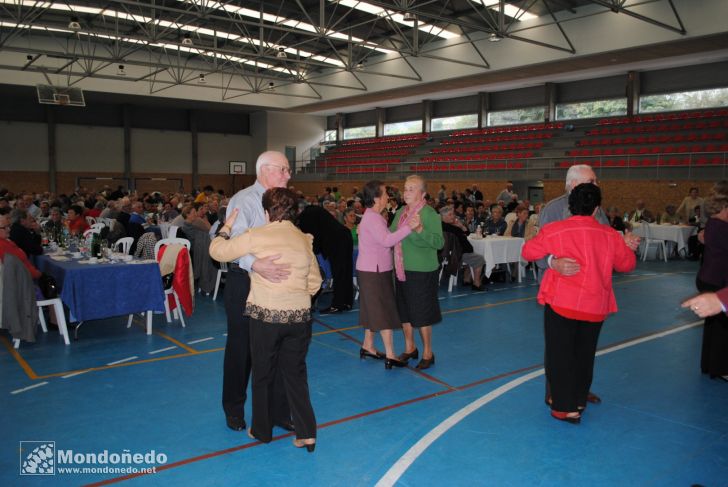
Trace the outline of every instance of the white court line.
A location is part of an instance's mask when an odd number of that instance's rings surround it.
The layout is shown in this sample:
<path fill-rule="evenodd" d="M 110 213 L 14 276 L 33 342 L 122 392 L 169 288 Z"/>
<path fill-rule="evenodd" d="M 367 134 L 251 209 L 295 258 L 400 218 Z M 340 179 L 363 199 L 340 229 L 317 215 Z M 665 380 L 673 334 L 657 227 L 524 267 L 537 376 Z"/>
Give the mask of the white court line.
<path fill-rule="evenodd" d="M 14 395 L 20 393 L 39 387 L 49 384 L 47 383 L 49 382 L 45 381 L 24 388 L 12 391 L 10 393 Z"/>
<path fill-rule="evenodd" d="M 215 338 L 213 337 L 207 337 L 205 338 L 199 339 L 187 342 L 188 345 L 199 343 L 207 341 L 212 340 Z"/>
<path fill-rule="evenodd" d="M 63 379 L 65 379 L 80 375 L 85 373 L 90 372 L 90 369 L 86 369 L 88 370 L 84 370 L 77 372 L 73 373 L 62 376 L 60 377 Z"/>
<path fill-rule="evenodd" d="M 133 357 L 128 357 L 114 362 L 108 363 L 105 365 L 112 366 L 110 365 L 115 365 L 133 360 L 138 359 L 138 356 L 131 356 Z"/>
<path fill-rule="evenodd" d="M 171 350 L 177 348 L 177 346 L 171 346 L 169 347 L 168 347 L 152 351 L 149 352 L 149 354 L 155 354 Z"/>
<path fill-rule="evenodd" d="M 393 486 L 424 451 L 441 436 L 468 416 L 473 412 L 511 390 L 530 380 L 543 375 L 545 371 L 541 368 L 510 381 L 469 404 L 446 419 L 425 435 L 406 452 L 383 476 L 377 483 L 375 487 L 388 487 Z M 602 355 L 677 333 L 703 324 L 703 319 L 683 325 L 669 330 L 652 334 L 610 347 L 599 351 L 596 355 Z"/>

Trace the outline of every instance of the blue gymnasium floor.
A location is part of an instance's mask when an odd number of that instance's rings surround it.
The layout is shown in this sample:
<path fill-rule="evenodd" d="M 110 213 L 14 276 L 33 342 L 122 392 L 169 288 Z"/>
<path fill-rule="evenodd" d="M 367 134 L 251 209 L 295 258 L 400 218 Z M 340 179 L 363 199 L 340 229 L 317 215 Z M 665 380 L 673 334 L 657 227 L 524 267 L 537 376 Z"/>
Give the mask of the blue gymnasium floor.
<path fill-rule="evenodd" d="M 317 317 L 308 363 L 312 399 L 320 429 L 316 451 L 312 455 L 292 447 L 290 435 L 281 429 L 272 443 L 265 446 L 226 428 L 220 402 L 225 320 L 222 298 L 197 297 L 197 310 L 184 329 L 155 315 L 155 335 L 146 337 L 140 322 L 126 330 L 126 318 L 85 323 L 71 347 L 62 346 L 56 331 L 40 336 L 38 344 L 22 344 L 18 357 L 11 351 L 7 335 L 0 335 L 0 387 L 3 435 L 0 441 L 0 485 L 273 485 L 359 486 L 396 485 L 573 486 L 577 485 L 728 486 L 728 385 L 699 374 L 701 329 L 694 315 L 679 308 L 679 300 L 694 293 L 695 262 L 642 262 L 634 273 L 614 277 L 620 310 L 603 327 L 592 390 L 601 395 L 603 404 L 589 406 L 580 426 L 553 421 L 544 403 L 542 309 L 534 300 L 537 288 L 530 277 L 522 284 L 496 284 L 483 294 L 460 287 L 440 295 L 445 320 L 433 330 L 437 365 L 423 373 L 414 369 L 384 370 L 382 362 L 357 358 L 362 331 L 357 326 L 357 312 Z M 81 453 L 164 453 L 166 461 L 157 463 L 157 473 L 130 477 L 125 473 L 61 473 L 59 464 L 54 476 L 20 476 L 20 441 L 54 441 L 56 449 Z M 401 352 L 403 343 L 398 333 L 396 346 Z M 37 444 L 24 444 L 24 454 Z"/>

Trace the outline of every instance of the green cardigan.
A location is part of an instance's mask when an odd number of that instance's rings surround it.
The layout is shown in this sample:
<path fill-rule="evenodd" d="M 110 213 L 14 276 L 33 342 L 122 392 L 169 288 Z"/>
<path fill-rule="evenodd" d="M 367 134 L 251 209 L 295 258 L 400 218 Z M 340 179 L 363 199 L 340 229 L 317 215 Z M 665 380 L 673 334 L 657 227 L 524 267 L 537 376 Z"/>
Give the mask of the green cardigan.
<path fill-rule="evenodd" d="M 429 272 L 437 270 L 439 266 L 437 255 L 437 251 L 443 247 L 444 243 L 441 220 L 439 215 L 431 206 L 425 205 L 420 212 L 420 217 L 423 224 L 423 229 L 421 233 L 413 232 L 408 235 L 402 242 L 402 249 L 403 253 L 405 270 L 423 272 Z M 397 231 L 397 223 L 405 207 L 404 206 L 398 210 L 390 227 L 392 231 Z"/>

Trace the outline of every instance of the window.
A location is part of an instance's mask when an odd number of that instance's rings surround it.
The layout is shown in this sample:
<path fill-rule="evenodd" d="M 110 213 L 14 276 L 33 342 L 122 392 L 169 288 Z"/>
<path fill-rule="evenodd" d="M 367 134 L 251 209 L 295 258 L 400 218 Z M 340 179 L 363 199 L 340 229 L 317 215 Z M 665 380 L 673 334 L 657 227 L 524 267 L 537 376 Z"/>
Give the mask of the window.
<path fill-rule="evenodd" d="M 370 126 L 358 127 L 344 128 L 343 138 L 344 140 L 371 137 L 375 137 L 376 131 L 374 124 Z"/>
<path fill-rule="evenodd" d="M 528 107 L 530 108 L 525 108 L 510 110 L 490 112 L 488 115 L 488 126 L 506 125 L 543 122 L 545 117 L 545 111 L 544 107 Z"/>
<path fill-rule="evenodd" d="M 618 99 L 611 99 L 559 104 L 556 107 L 556 120 L 563 120 L 591 118 L 596 118 L 612 116 L 622 116 L 627 114 L 627 98 L 620 98 Z"/>
<path fill-rule="evenodd" d="M 465 115 L 461 115 L 437 118 L 433 118 L 431 121 L 431 131 L 441 131 L 462 129 L 471 128 L 478 128 L 478 118 L 477 114 L 467 114 Z"/>
<path fill-rule="evenodd" d="M 337 137 L 337 130 L 326 130 L 325 132 L 323 141 L 326 142 L 335 142 Z"/>
<path fill-rule="evenodd" d="M 418 133 L 422 132 L 422 120 L 413 120 L 411 121 L 407 121 L 392 123 L 384 124 L 384 136 L 407 134 Z"/>
<path fill-rule="evenodd" d="M 720 88 L 704 90 L 641 96 L 639 107 L 639 112 L 643 113 L 684 110 L 720 107 L 728 106 L 728 88 Z"/>

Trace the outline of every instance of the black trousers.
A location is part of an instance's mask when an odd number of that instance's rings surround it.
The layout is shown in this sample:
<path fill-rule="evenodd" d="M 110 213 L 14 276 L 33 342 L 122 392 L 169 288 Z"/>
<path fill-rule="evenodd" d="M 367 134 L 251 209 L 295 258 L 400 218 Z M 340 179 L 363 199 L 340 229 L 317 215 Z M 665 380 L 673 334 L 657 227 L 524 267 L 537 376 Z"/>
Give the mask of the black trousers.
<path fill-rule="evenodd" d="M 353 252 L 353 248 L 350 238 L 341 242 L 332 249 L 328 258 L 330 261 L 334 287 L 332 301 L 331 305 L 335 307 L 352 306 L 354 297 L 353 284 L 353 262 L 352 258 Z"/>
<path fill-rule="evenodd" d="M 597 323 L 570 319 L 560 316 L 547 304 L 544 313 L 544 330 L 546 346 L 546 362 L 545 367 L 547 380 L 550 386 L 553 410 L 564 412 L 576 412 L 579 407 L 585 407 L 588 394 L 592 383 L 594 362 L 598 339 L 603 322 Z"/>
<path fill-rule="evenodd" d="M 245 304 L 250 290 L 250 280 L 248 273 L 235 265 L 231 265 L 227 274 L 224 295 L 225 307 L 227 318 L 227 337 L 224 357 L 222 403 L 226 416 L 232 416 L 244 418 L 244 406 L 247 395 L 247 388 L 251 370 L 250 341 L 250 318 L 244 315 Z M 274 394 L 277 399 L 274 419 L 276 423 L 290 423 L 290 414 L 281 378 L 274 382 Z"/>
<path fill-rule="evenodd" d="M 252 363 L 252 423 L 251 430 L 258 440 L 265 442 L 271 441 L 277 400 L 273 393 L 273 386 L 277 376 L 282 377 L 285 392 L 291 412 L 297 438 L 316 438 L 316 421 L 310 398 L 307 377 L 306 357 L 312 334 L 312 322 L 283 324 L 266 322 L 253 318 L 250 321 L 250 332 Z"/>
<path fill-rule="evenodd" d="M 728 375 L 728 316 L 722 312 L 716 315 L 706 318 L 704 324 L 701 351 L 701 372 L 714 377 Z M 697 287 L 700 292 L 714 292 L 720 289 L 720 286 L 715 286 L 697 279 Z"/>

